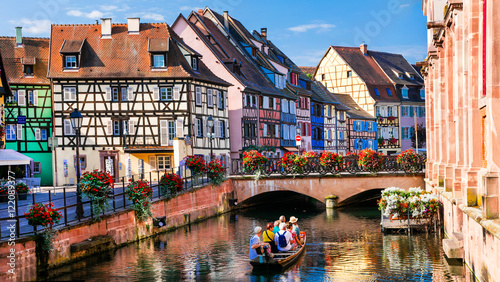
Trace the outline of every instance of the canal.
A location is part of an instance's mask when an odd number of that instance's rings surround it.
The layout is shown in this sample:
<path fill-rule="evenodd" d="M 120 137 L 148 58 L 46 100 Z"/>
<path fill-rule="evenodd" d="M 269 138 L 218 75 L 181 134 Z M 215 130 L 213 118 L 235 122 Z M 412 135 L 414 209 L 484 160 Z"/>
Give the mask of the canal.
<path fill-rule="evenodd" d="M 299 200 L 277 205 L 272 203 L 227 214 L 195 224 L 77 262 L 50 272 L 50 279 L 58 280 L 115 281 L 175 281 L 184 280 L 207 281 L 451 281 L 462 280 L 464 269 L 462 265 L 450 266 L 442 254 L 440 234 L 396 235 L 385 235 L 380 232 L 380 214 L 373 203 L 341 210 L 327 211 Z M 308 234 L 307 251 L 298 263 L 283 273 L 258 273 L 253 271 L 248 261 L 248 245 L 252 230 L 278 218 L 281 214 L 298 217 L 300 229 Z"/>

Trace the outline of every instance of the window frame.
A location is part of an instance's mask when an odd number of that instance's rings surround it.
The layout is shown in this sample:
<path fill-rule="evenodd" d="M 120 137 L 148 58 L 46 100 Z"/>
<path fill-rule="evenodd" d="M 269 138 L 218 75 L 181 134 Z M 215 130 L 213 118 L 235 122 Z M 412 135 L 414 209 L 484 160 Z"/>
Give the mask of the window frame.
<path fill-rule="evenodd" d="M 160 91 L 159 89 L 160 95 L 160 101 L 173 101 L 173 88 L 171 87 L 160 87 Z M 165 90 L 165 93 L 162 91 Z"/>
<path fill-rule="evenodd" d="M 23 72 L 25 77 L 33 77 L 34 75 L 34 65 L 30 64 L 29 65 L 27 64 L 28 65 L 23 65 Z M 32 71 L 29 73 L 25 70 L 29 70 L 28 69 Z"/>
<path fill-rule="evenodd" d="M 166 58 L 165 54 L 152 54 L 152 61 L 153 59 L 152 67 L 156 69 L 166 68 Z M 164 65 L 157 65 L 157 61 L 156 59 L 161 57 L 163 64 Z"/>
<path fill-rule="evenodd" d="M 373 88 L 376 96 L 380 96 L 380 92 L 379 92 L 378 88 Z"/>
<path fill-rule="evenodd" d="M 5 137 L 6 135 L 6 141 L 13 141 L 17 140 L 17 130 L 16 125 L 11 124 L 7 124 L 9 125 L 6 125 L 6 132 Z M 9 132 L 9 130 L 10 131 L 10 135 Z M 10 130 L 9 129 L 10 127 Z"/>
<path fill-rule="evenodd" d="M 67 86 L 63 87 L 63 95 L 64 101 L 76 101 L 77 99 L 77 88 L 74 86 Z M 67 98 L 67 93 L 69 93 L 69 95 Z M 69 91 L 69 90 L 73 90 L 74 91 Z M 65 91 L 68 90 L 68 92 Z"/>
<path fill-rule="evenodd" d="M 64 58 L 64 65 L 66 69 L 76 69 L 78 68 L 77 55 L 65 55 Z M 73 61 L 72 59 L 70 62 L 70 58 L 75 60 Z"/>
<path fill-rule="evenodd" d="M 347 75 L 347 79 L 348 78 L 352 77 L 352 70 L 347 70 L 346 75 Z"/>
<path fill-rule="evenodd" d="M 41 174 L 41 162 L 34 162 L 33 165 L 33 174 Z"/>
<path fill-rule="evenodd" d="M 120 125 L 120 121 L 118 120 L 112 120 L 112 124 L 113 136 L 120 136 L 121 134 Z"/>
<path fill-rule="evenodd" d="M 192 56 L 191 60 L 192 64 L 191 65 L 193 70 L 197 71 L 198 69 L 198 58 L 194 56 Z"/>
<path fill-rule="evenodd" d="M 159 170 L 167 170 L 172 168 L 171 156 L 169 155 L 160 155 L 156 157 L 156 169 Z M 168 163 L 168 168 L 167 165 L 167 161 Z M 161 165 L 160 163 L 161 161 Z"/>
<path fill-rule="evenodd" d="M 408 88 L 409 87 L 403 86 L 405 87 L 401 88 L 401 95 L 403 99 L 409 99 Z"/>

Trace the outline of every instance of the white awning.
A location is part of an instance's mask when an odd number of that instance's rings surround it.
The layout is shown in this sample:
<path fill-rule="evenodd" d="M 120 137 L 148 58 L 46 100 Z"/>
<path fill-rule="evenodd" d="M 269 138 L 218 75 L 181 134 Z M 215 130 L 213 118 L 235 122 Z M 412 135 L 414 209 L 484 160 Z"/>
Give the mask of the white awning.
<path fill-rule="evenodd" d="M 18 152 L 11 149 L 0 149 L 0 166 L 15 165 L 28 165 L 32 162 L 32 158 L 26 156 Z"/>

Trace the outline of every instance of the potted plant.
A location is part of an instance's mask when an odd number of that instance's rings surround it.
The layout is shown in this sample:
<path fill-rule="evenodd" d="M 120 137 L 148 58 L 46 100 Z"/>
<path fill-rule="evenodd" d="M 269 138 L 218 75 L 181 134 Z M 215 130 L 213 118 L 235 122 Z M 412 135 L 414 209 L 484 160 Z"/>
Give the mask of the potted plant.
<path fill-rule="evenodd" d="M 108 200 L 112 192 L 113 186 L 114 188 L 113 180 L 110 174 L 107 172 L 96 169 L 93 172 L 85 171 L 81 177 L 80 184 L 80 188 L 83 196 L 88 197 L 92 202 L 92 207 L 93 213 L 95 217 L 94 220 L 99 221 L 101 220 L 100 215 L 104 212 L 109 208 L 109 204 Z"/>
<path fill-rule="evenodd" d="M 259 180 L 264 169 L 265 164 L 268 162 L 268 158 L 262 155 L 262 154 L 255 150 L 249 150 L 251 151 L 247 151 L 243 152 L 243 172 L 246 173 L 250 173 L 254 175 L 255 182 Z"/>
<path fill-rule="evenodd" d="M 378 146 L 384 146 L 386 144 L 386 140 L 382 139 L 384 138 L 379 138 L 378 141 Z"/>
<path fill-rule="evenodd" d="M 392 116 L 390 116 L 386 119 L 389 119 L 387 120 L 391 122 L 397 119 L 395 118 L 397 117 Z"/>
<path fill-rule="evenodd" d="M 405 171 L 410 173 L 414 173 L 420 170 L 423 159 L 421 156 L 412 149 L 407 149 L 409 150 L 404 151 L 397 156 L 397 162 Z"/>
<path fill-rule="evenodd" d="M 18 193 L 19 200 L 26 200 L 27 198 L 27 194 L 30 193 L 30 189 L 29 186 L 21 181 L 20 181 L 16 183 L 15 188 L 17 195 Z"/>
<path fill-rule="evenodd" d="M 192 171 L 193 175 L 198 176 L 206 172 L 206 163 L 203 157 L 194 155 L 189 156 L 185 157 L 185 162 L 187 167 Z"/>
<path fill-rule="evenodd" d="M 284 170 L 288 173 L 296 174 L 300 174 L 304 173 L 304 169 L 305 167 L 309 162 L 309 161 L 304 155 L 300 156 L 292 153 L 291 152 L 287 152 L 281 159 L 281 164 Z"/>
<path fill-rule="evenodd" d="M 389 140 L 389 142 L 391 145 L 395 145 L 397 143 L 397 139 L 393 137 L 392 136 Z"/>
<path fill-rule="evenodd" d="M 411 188 L 407 191 L 397 187 L 390 187 L 382 190 L 382 196 L 378 203 L 379 210 L 381 210 L 383 214 L 391 219 L 407 219 L 409 217 L 414 219 L 429 218 L 433 216 L 438 212 L 440 205 L 437 195 L 421 190 L 419 187 Z"/>
<path fill-rule="evenodd" d="M 179 175 L 170 173 L 165 173 L 161 178 L 159 184 L 159 186 L 162 197 L 170 197 L 181 191 L 183 187 L 184 182 L 183 180 Z"/>
<path fill-rule="evenodd" d="M 215 186 L 219 186 L 225 179 L 224 174 L 225 176 L 225 169 L 222 163 L 219 159 L 213 159 L 208 165 L 207 170 L 207 174 L 209 178 L 211 183 Z"/>
<path fill-rule="evenodd" d="M 374 172 L 378 171 L 381 167 L 383 162 L 383 154 L 370 149 L 365 149 L 361 151 L 360 152 L 358 158 L 358 166 L 362 168 L 367 171 Z"/>
<path fill-rule="evenodd" d="M 29 225 L 36 226 L 41 226 L 45 229 L 40 233 L 36 234 L 35 240 L 36 244 L 36 251 L 41 260 L 41 265 L 47 265 L 49 253 L 53 248 L 53 239 L 56 234 L 53 229 L 53 225 L 58 223 L 62 217 L 62 213 L 57 209 L 53 209 L 54 205 L 52 202 L 47 204 L 40 203 L 36 203 L 29 208 L 27 212 L 24 214 L 27 220 Z"/>
<path fill-rule="evenodd" d="M 337 153 L 325 151 L 326 152 L 323 152 L 320 158 L 320 165 L 324 167 L 325 169 L 329 170 L 338 169 L 338 170 L 342 167 L 343 161 L 343 157 Z"/>
<path fill-rule="evenodd" d="M 7 184 L 3 184 L 1 185 L 0 186 L 0 202 L 8 202 L 8 190 L 9 185 Z"/>
<path fill-rule="evenodd" d="M 129 197 L 129 200 L 133 202 L 133 207 L 136 216 L 140 221 L 144 221 L 148 219 L 152 214 L 151 209 L 152 189 L 149 184 L 148 180 L 137 180 L 130 183 L 125 191 Z"/>

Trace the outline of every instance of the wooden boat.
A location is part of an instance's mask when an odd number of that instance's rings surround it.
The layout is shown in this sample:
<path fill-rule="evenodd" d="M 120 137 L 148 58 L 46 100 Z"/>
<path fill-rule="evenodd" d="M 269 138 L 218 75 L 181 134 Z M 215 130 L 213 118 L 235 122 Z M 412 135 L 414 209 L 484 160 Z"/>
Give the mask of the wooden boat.
<path fill-rule="evenodd" d="M 282 270 L 286 269 L 296 263 L 301 256 L 305 252 L 306 246 L 306 237 L 304 234 L 303 241 L 303 247 L 300 248 L 293 251 L 287 252 L 273 253 L 274 259 L 264 254 L 258 256 L 249 262 L 255 269 Z"/>

